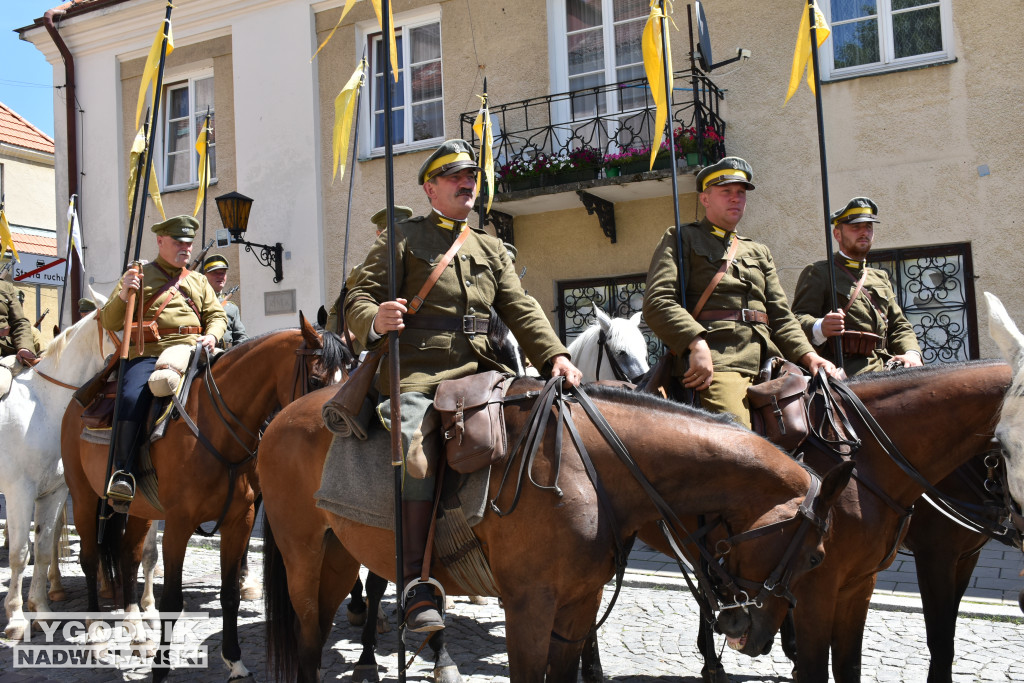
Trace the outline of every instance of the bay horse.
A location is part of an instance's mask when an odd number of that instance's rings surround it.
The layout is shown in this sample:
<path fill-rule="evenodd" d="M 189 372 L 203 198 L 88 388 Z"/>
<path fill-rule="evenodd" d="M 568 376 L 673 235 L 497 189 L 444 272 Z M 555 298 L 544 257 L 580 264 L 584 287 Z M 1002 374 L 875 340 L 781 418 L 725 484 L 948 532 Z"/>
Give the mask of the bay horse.
<path fill-rule="evenodd" d="M 603 509 L 582 460 L 567 446 L 556 453 L 554 428 L 550 426 L 534 459 L 533 480 L 562 488 L 561 497 L 528 485 L 521 488 L 516 512 L 500 516 L 489 510 L 474 530 L 487 556 L 505 608 L 510 677 L 516 681 L 575 680 L 583 639 L 595 621 L 603 586 L 615 574 L 614 552 L 644 525 L 660 517 L 654 504 L 592 423 L 572 406 L 579 432 L 611 504 Z M 703 513 L 721 518 L 730 535 L 781 522 L 779 530 L 736 545 L 721 560 L 726 571 L 761 585 L 786 554 L 797 579 L 822 562 L 824 525 L 798 535 L 792 521 L 813 482 L 809 472 L 765 440 L 727 421 L 655 398 L 606 387 L 595 387 L 596 404 L 624 444 L 628 444 L 640 470 L 657 475 L 657 489 L 676 515 Z M 321 652 L 335 613 L 362 564 L 381 576 L 394 578 L 394 536 L 391 531 L 360 525 L 316 507 L 315 499 L 332 434 L 322 425 L 321 408 L 334 392 L 323 390 L 307 395 L 283 409 L 264 435 L 258 465 L 268 530 L 264 566 L 281 565 L 285 571 L 264 572 L 269 656 L 279 680 L 318 681 Z M 718 623 L 745 652 L 759 652 L 772 640 L 789 604 L 784 598 L 760 594 L 759 605 L 728 610 Z M 827 474 L 816 498 L 809 495 L 807 505 L 821 522 L 849 478 L 849 466 Z M 511 403 L 503 408 L 510 436 L 523 431 L 529 404 Z M 464 593 L 442 566 L 433 572 L 452 594 Z M 539 387 L 537 381 L 522 379 L 513 384 L 512 394 Z M 498 493 L 503 472 L 496 466 L 491 473 L 491 496 Z M 736 593 L 724 592 L 723 599 L 743 602 Z M 386 453 L 367 453 L 367 457 L 388 457 Z"/>
<path fill-rule="evenodd" d="M 188 540 L 200 523 L 217 520 L 221 535 L 223 631 L 222 657 L 234 679 L 249 674 L 241 659 L 237 630 L 239 598 L 238 572 L 253 524 L 255 500 L 259 485 L 253 462 L 262 423 L 276 411 L 306 391 L 330 384 L 341 364 L 341 343 L 333 333 L 318 333 L 300 313 L 300 328 L 277 331 L 248 340 L 221 355 L 206 374 L 199 373 L 184 407 L 203 437 L 199 439 L 184 420 L 172 420 L 161 439 L 151 444 L 152 461 L 159 481 L 159 498 L 163 511 L 159 511 L 142 495 L 137 495 L 130 508 L 127 524 L 124 515 L 114 515 L 107 524 L 103 549 L 97 543 L 98 492 L 104 491 L 108 447 L 82 440 L 81 406 L 73 402 L 66 410 L 62 425 L 62 454 L 67 482 L 73 498 L 76 525 L 81 538 L 81 562 L 88 590 L 88 611 L 99 610 L 95 586 L 100 553 L 115 560 L 109 563 L 121 581 L 125 607 L 132 606 L 143 538 L 151 520 L 164 519 L 163 552 L 165 576 L 159 608 L 165 617 L 182 610 L 182 571 Z M 154 663 L 153 680 L 164 681 L 170 669 Z M 169 621 L 162 629 L 165 646 L 169 632 Z"/>
<path fill-rule="evenodd" d="M 28 611 L 43 614 L 50 613 L 49 599 L 62 600 L 64 596 L 54 550 L 59 539 L 61 514 L 68 494 L 61 461 L 59 433 L 54 428 L 76 389 L 103 368 L 105 354 L 117 351 L 116 338 L 110 340 L 98 327 L 95 312 L 91 312 L 59 335 L 47 346 L 38 363 L 14 378 L 8 396 L 0 402 L 0 442 L 3 446 L 0 462 L 0 489 L 5 495 L 11 578 L 5 604 L 7 623 L 4 634 L 7 638 L 20 639 L 28 625 L 23 613 L 22 580 L 29 558 L 29 532 L 35 519 L 35 566 L 29 588 Z M 46 586 L 48 575 L 51 583 L 49 594 Z"/>

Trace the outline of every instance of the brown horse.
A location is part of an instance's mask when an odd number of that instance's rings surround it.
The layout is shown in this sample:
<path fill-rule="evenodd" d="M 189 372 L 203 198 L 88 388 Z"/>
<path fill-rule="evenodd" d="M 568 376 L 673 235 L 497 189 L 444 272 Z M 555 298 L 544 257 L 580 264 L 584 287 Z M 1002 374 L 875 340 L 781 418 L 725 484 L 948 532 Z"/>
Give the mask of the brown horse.
<path fill-rule="evenodd" d="M 862 636 L 877 573 L 890 565 L 903 535 L 905 515 L 925 490 L 924 482 L 939 482 L 970 459 L 989 450 L 999 409 L 1011 379 L 1008 365 L 987 360 L 881 373 L 853 378 L 848 384 L 920 478 L 909 475 L 871 434 L 865 422 L 848 410 L 862 444 L 854 456 L 856 484 L 844 491 L 835 509 L 835 530 L 827 545 L 828 555 L 820 570 L 808 576 L 794 591 L 798 599 L 794 613 L 796 632 L 796 675 L 802 683 L 828 680 L 828 662 L 831 649 L 833 675 L 837 682 L 859 681 Z M 836 462 L 826 449 L 809 441 L 801 447 L 809 465 L 820 471 Z"/>
<path fill-rule="evenodd" d="M 606 515 L 580 457 L 567 445 L 556 453 L 554 428 L 550 426 L 534 462 L 533 480 L 550 486 L 556 479 L 563 496 L 524 484 L 514 513 L 499 517 L 490 511 L 473 530 L 484 548 L 505 607 L 510 677 L 518 681 L 575 680 L 583 638 L 594 624 L 603 585 L 614 575 L 615 528 L 623 543 L 645 525 L 661 517 L 650 497 L 577 405 L 570 409 L 615 513 Z M 640 469 L 656 476 L 657 489 L 676 515 L 704 513 L 722 520 L 730 535 L 778 523 L 778 530 L 736 544 L 721 560 L 726 572 L 761 586 L 789 555 L 788 568 L 797 579 L 822 561 L 822 528 L 810 531 L 794 519 L 813 481 L 806 470 L 766 441 L 732 423 L 660 400 L 605 388 L 596 403 L 623 443 L 628 445 Z M 321 651 L 337 607 L 354 581 L 359 562 L 383 577 L 394 578 L 394 537 L 391 531 L 364 526 L 317 508 L 314 499 L 332 435 L 322 426 L 321 407 L 333 392 L 320 390 L 286 407 L 264 434 L 258 467 L 267 519 L 287 573 L 287 597 L 280 584 L 268 586 L 268 647 L 279 679 L 317 681 Z M 760 607 L 745 606 L 725 611 L 718 624 L 746 653 L 760 652 L 772 639 L 789 605 L 785 598 L 760 592 Z M 838 468 L 826 476 L 808 512 L 821 523 L 848 479 L 850 468 Z M 504 406 L 510 436 L 524 429 L 529 404 L 515 403 Z M 437 562 L 433 572 L 453 595 L 465 592 Z M 491 476 L 491 496 L 497 493 L 502 474 L 496 467 Z M 530 380 L 517 380 L 515 392 L 539 386 Z M 723 590 L 723 602 L 741 601 L 737 592 Z M 499 502 L 507 509 L 512 491 L 505 491 Z M 383 453 L 367 453 L 366 457 L 388 457 Z M 291 598 L 283 605 L 275 598 Z"/>
<path fill-rule="evenodd" d="M 300 314 L 300 329 L 282 330 L 249 340 L 220 356 L 211 367 L 212 383 L 201 372 L 194 382 L 185 408 L 204 439 L 198 439 L 183 419 L 172 420 L 164 437 L 151 445 L 152 460 L 159 482 L 160 513 L 140 494 L 131 504 L 126 531 L 122 538 L 125 515 L 116 515 L 107 523 L 103 550 L 97 544 L 98 492 L 103 491 L 108 446 L 82 441 L 81 407 L 72 401 L 64 416 L 62 428 L 62 452 L 65 474 L 74 502 L 75 523 L 81 538 L 81 563 L 87 580 L 89 611 L 98 611 L 97 567 L 101 550 L 121 580 L 126 610 L 133 604 L 141 544 L 151 519 L 165 519 L 163 549 L 165 576 L 159 612 L 177 614 L 182 610 L 182 571 L 188 540 L 201 522 L 218 520 L 221 536 L 223 631 L 222 657 L 235 678 L 246 675 L 237 636 L 238 572 L 253 524 L 258 481 L 255 476 L 254 459 L 260 426 L 278 409 L 310 390 L 330 384 L 341 364 L 340 340 L 331 333 L 319 334 Z M 166 679 L 169 669 L 153 665 L 153 680 Z M 216 449 L 216 456 L 202 441 Z"/>

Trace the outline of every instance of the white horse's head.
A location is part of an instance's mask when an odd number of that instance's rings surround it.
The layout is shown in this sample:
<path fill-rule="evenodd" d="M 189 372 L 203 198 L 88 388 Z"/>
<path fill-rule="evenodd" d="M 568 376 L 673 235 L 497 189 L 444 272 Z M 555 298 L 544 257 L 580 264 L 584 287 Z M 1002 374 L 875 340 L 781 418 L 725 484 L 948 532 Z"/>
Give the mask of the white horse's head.
<path fill-rule="evenodd" d="M 66 383 L 79 384 L 88 380 L 102 368 L 106 356 L 117 351 L 116 346 L 105 331 L 101 332 L 96 321 L 99 310 L 91 312 L 53 339 L 43 352 L 38 366 L 39 370 Z M 106 303 L 107 299 L 89 287 L 90 296 L 96 303 L 98 309 Z"/>
<path fill-rule="evenodd" d="M 1024 505 L 1024 337 L 1008 314 L 1000 300 L 992 294 L 984 292 L 989 308 L 989 332 L 1004 358 L 1009 363 L 1013 376 L 1013 382 L 1004 400 L 995 434 L 1004 449 L 1009 491 L 1018 505 Z"/>
<path fill-rule="evenodd" d="M 636 313 L 630 318 L 611 318 L 601 310 L 595 306 L 593 310 L 597 320 L 571 343 L 569 350 L 574 362 L 583 374 L 583 382 L 591 382 L 601 379 L 616 379 L 615 365 L 619 367 L 626 378 L 634 381 L 649 370 L 647 359 L 647 344 L 639 328 L 641 313 Z"/>

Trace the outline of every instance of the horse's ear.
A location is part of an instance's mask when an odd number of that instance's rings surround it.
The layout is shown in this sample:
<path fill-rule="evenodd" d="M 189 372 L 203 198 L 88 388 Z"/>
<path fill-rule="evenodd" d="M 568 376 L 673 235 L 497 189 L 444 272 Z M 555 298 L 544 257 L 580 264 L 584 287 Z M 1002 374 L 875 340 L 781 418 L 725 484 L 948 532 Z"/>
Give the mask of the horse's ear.
<path fill-rule="evenodd" d="M 300 322 L 299 326 L 303 337 L 309 345 L 315 348 L 322 348 L 322 336 L 305 317 L 302 311 L 300 309 Z"/>
<path fill-rule="evenodd" d="M 317 311 L 317 323 L 321 326 L 319 327 L 325 328 L 328 317 L 328 313 L 322 304 Z"/>
<path fill-rule="evenodd" d="M 90 298 L 96 303 L 97 310 L 101 308 L 105 305 L 107 301 L 107 297 L 97 292 L 91 287 L 93 286 L 86 284 L 90 294 Z"/>
<path fill-rule="evenodd" d="M 639 327 L 642 320 L 642 311 L 638 311 L 629 318 L 631 324 L 637 327 Z"/>
<path fill-rule="evenodd" d="M 996 343 L 1005 360 L 1011 365 L 1014 372 L 1018 371 L 1024 361 L 1024 338 L 1000 301 L 996 296 L 988 292 L 984 292 L 989 308 L 989 334 Z"/>
<path fill-rule="evenodd" d="M 817 508 L 818 514 L 824 514 L 837 501 L 839 496 L 846 487 L 850 480 L 856 463 L 852 459 L 841 463 L 829 470 L 822 481 Z"/>
<path fill-rule="evenodd" d="M 605 331 L 608 331 L 611 325 L 612 320 L 604 311 L 595 305 L 594 304 L 593 309 L 597 321 Z"/>

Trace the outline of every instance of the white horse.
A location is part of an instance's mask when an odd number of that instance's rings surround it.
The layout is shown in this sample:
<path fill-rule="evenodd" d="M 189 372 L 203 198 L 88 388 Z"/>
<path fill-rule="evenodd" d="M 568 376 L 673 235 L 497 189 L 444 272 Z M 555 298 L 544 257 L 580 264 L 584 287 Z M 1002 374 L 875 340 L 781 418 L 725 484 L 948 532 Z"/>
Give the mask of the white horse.
<path fill-rule="evenodd" d="M 581 371 L 584 382 L 616 379 L 634 381 L 649 370 L 647 344 L 639 327 L 641 316 L 639 312 L 628 318 L 611 318 L 600 309 L 593 307 L 597 320 L 575 339 L 568 348 L 574 363 Z"/>
<path fill-rule="evenodd" d="M 50 596 L 60 600 L 63 593 L 53 555 L 54 537 L 68 492 L 63 475 L 63 466 L 60 456 L 60 423 L 74 389 L 92 377 L 103 367 L 105 355 L 116 351 L 112 341 L 99 332 L 95 310 L 55 338 L 47 347 L 37 365 L 14 378 L 8 397 L 0 402 L 0 442 L 3 446 L 0 462 L 0 489 L 6 498 L 11 578 L 5 606 L 8 623 L 4 633 L 7 638 L 21 638 L 27 625 L 23 614 L 22 579 L 29 557 L 29 534 L 34 512 L 35 526 L 35 565 L 29 589 L 28 612 L 50 613 L 46 583 L 48 574 L 52 583 Z"/>
<path fill-rule="evenodd" d="M 1009 493 L 1018 505 L 1024 506 L 1024 337 L 1006 311 L 1000 300 L 992 294 L 984 292 L 989 308 L 989 332 L 1011 369 L 1014 379 L 1004 401 L 995 433 L 1004 450 Z"/>

